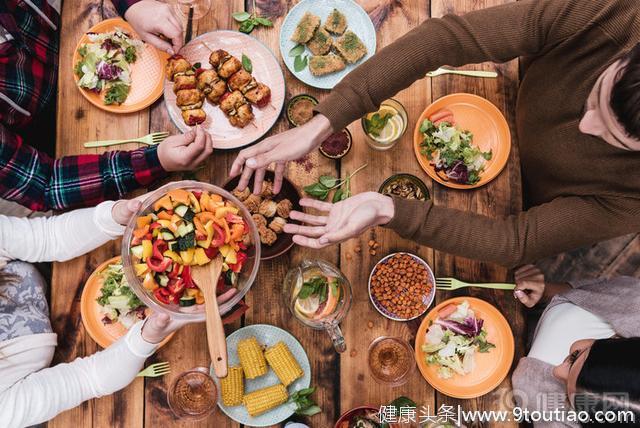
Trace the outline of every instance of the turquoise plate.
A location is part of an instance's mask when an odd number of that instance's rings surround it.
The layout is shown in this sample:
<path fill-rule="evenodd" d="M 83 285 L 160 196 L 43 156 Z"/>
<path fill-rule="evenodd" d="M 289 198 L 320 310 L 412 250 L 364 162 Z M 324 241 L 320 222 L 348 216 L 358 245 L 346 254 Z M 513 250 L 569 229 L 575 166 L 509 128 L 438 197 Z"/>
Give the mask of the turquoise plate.
<path fill-rule="evenodd" d="M 365 10 L 353 0 L 302 0 L 293 7 L 285 18 L 280 31 L 280 51 L 284 62 L 292 74 L 304 83 L 315 88 L 326 89 L 331 89 L 345 77 L 349 72 L 372 56 L 376 50 L 376 33 L 374 25 Z M 307 12 L 311 12 L 321 18 L 323 25 L 330 12 L 335 8 L 339 10 L 347 17 L 347 29 L 353 31 L 363 42 L 367 48 L 367 55 L 355 64 L 348 64 L 344 70 L 323 76 L 313 76 L 307 68 L 297 73 L 294 68 L 294 57 L 289 56 L 290 50 L 297 45 L 290 38 L 302 16 Z M 311 53 L 307 48 L 304 53 L 311 57 Z"/>
<path fill-rule="evenodd" d="M 254 336 L 263 345 L 268 347 L 282 341 L 287 345 L 303 370 L 304 375 L 289 386 L 288 391 L 290 395 L 299 390 L 310 386 L 311 378 L 311 367 L 305 350 L 295 337 L 286 331 L 275 326 L 263 324 L 258 324 L 241 328 L 227 337 L 228 364 L 232 366 L 240 365 L 237 353 L 237 345 L 240 340 Z M 291 416 L 295 410 L 295 405 L 287 403 L 256 417 L 251 417 L 243 406 L 227 407 L 222 404 L 222 399 L 220 395 L 218 403 L 219 407 L 228 417 L 241 424 L 253 427 L 264 427 L 278 424 Z M 253 391 L 280 383 L 274 372 L 269 368 L 267 374 L 256 379 L 245 380 L 245 393 Z M 216 382 L 219 391 L 221 391 L 219 381 L 211 368 L 211 375 Z"/>

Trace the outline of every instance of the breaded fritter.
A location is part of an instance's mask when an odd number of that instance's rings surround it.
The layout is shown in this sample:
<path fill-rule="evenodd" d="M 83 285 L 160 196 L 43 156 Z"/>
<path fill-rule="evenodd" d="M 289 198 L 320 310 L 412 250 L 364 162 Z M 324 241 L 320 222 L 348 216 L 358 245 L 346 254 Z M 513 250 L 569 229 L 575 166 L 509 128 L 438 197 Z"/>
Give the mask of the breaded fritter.
<path fill-rule="evenodd" d="M 347 27 L 347 19 L 339 10 L 334 8 L 330 15 L 328 16 L 326 21 L 324 25 L 324 29 L 333 34 L 339 35 L 343 34 Z"/>
<path fill-rule="evenodd" d="M 316 30 L 320 25 L 320 18 L 317 16 L 309 12 L 306 12 L 301 19 L 296 27 L 292 36 L 291 35 L 291 40 L 297 43 L 306 44 L 313 36 Z"/>
<path fill-rule="evenodd" d="M 351 31 L 347 31 L 343 36 L 339 38 L 334 42 L 334 46 L 340 54 L 347 62 L 352 64 L 355 63 L 364 57 L 367 53 L 367 48 L 356 34 Z"/>
<path fill-rule="evenodd" d="M 310 57 L 308 65 L 311 73 L 316 76 L 320 76 L 328 74 L 342 70 L 345 68 L 345 63 L 343 59 L 339 56 L 334 54 L 327 54 L 329 55 L 318 56 L 314 56 Z"/>
<path fill-rule="evenodd" d="M 326 30 L 322 28 L 318 28 L 311 39 L 307 44 L 307 46 L 311 52 L 315 55 L 323 55 L 327 54 L 330 50 L 333 44 L 333 39 L 330 35 Z"/>

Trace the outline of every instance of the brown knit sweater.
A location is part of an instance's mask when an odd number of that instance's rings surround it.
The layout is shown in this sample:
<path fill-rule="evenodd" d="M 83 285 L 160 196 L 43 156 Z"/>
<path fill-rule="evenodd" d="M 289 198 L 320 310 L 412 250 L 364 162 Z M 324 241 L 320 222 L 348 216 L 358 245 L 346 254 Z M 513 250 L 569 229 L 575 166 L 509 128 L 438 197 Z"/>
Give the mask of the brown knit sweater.
<path fill-rule="evenodd" d="M 376 110 L 381 102 L 424 76 L 427 71 L 446 65 L 457 66 L 485 61 L 504 62 L 520 56 L 527 58 L 529 65 L 521 81 L 516 108 L 516 116 L 523 184 L 531 209 L 513 216 L 498 219 L 438 206 L 430 202 L 396 200 L 396 217 L 387 225 L 402 236 L 442 251 L 512 267 L 554 254 L 625 234 L 640 231 L 640 153 L 615 148 L 601 139 L 580 133 L 578 127 L 587 98 L 599 75 L 618 57 L 640 41 L 640 9 L 637 0 L 524 0 L 502 6 L 478 11 L 461 16 L 448 15 L 440 19 L 430 19 L 378 53 L 347 76 L 316 109 L 330 120 L 334 129 L 340 129 L 367 112 Z"/>

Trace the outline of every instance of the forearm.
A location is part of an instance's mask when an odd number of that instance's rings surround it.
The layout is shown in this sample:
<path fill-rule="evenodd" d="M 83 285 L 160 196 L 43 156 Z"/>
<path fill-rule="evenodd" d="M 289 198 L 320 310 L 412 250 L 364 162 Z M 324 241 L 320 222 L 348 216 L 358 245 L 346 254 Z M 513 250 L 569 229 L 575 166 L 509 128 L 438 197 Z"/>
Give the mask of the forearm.
<path fill-rule="evenodd" d="M 568 197 L 558 199 L 512 216 L 495 218 L 434 205 L 432 201 L 423 202 L 395 199 L 395 217 L 387 226 L 406 238 L 441 251 L 478 260 L 497 263 L 509 267 L 514 267 L 533 262 L 541 258 L 577 248 L 637 230 L 638 224 L 629 207 L 632 202 L 591 198 Z M 601 222 L 603 218 L 609 219 L 606 223 Z"/>
<path fill-rule="evenodd" d="M 141 322 L 132 327 L 128 334 L 103 351 L 87 357 L 36 372 L 17 383 L 0 396 L 0 409 L 9 409 L 8 418 L 2 421 L 9 426 L 28 426 L 47 421 L 63 411 L 77 406 L 86 400 L 110 394 L 123 388 L 131 382 L 144 364 L 145 359 L 157 349 L 157 345 L 148 344 L 141 338 Z"/>
<path fill-rule="evenodd" d="M 572 288 L 569 283 L 545 283 L 545 287 L 542 299 L 544 302 L 548 302 L 557 295 L 560 295 L 568 291 Z"/>
<path fill-rule="evenodd" d="M 553 26 L 558 14 L 564 14 L 571 4 L 578 2 L 570 0 L 524 0 L 505 5 L 472 12 L 462 16 L 448 15 L 442 18 L 429 19 L 390 45 L 382 49 L 370 59 L 349 73 L 315 109 L 330 119 L 334 129 L 341 129 L 366 113 L 376 110 L 381 103 L 425 76 L 425 73 L 444 65 L 456 66 L 487 61 L 502 62 L 521 56 L 537 54 L 549 43 L 566 36 L 565 31 L 553 31 Z"/>
<path fill-rule="evenodd" d="M 0 256 L 7 259 L 14 259 L 32 262 L 65 261 L 86 253 L 121 235 L 125 229 L 113 220 L 111 211 L 113 206 L 113 202 L 107 201 L 94 208 L 80 209 L 52 217 L 21 218 L 0 216 Z"/>

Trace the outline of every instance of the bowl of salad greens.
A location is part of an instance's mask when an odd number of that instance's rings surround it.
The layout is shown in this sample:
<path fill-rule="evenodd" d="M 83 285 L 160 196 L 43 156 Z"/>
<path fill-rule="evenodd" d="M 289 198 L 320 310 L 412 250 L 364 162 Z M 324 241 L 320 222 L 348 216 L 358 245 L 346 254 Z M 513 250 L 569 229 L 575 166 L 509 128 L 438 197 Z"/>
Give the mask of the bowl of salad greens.
<path fill-rule="evenodd" d="M 508 322 L 498 310 L 487 302 L 473 297 L 458 297 L 442 302 L 426 315 L 417 333 L 415 347 L 416 362 L 424 378 L 438 391 L 455 398 L 474 398 L 488 393 L 500 384 L 508 374 L 514 355 L 514 340 Z"/>
<path fill-rule="evenodd" d="M 511 144 L 509 127 L 502 113 L 489 100 L 470 94 L 453 94 L 441 98 L 425 109 L 418 121 L 414 133 L 414 151 L 421 166 L 434 180 L 446 186 L 459 189 L 469 189 L 479 187 L 491 181 L 501 172 L 508 160 Z"/>
<path fill-rule="evenodd" d="M 107 111 L 118 113 L 128 113 L 145 108 L 156 100 L 162 94 L 164 73 L 163 67 L 164 61 L 160 54 L 154 47 L 147 45 L 139 39 L 129 24 L 120 18 L 115 18 L 100 22 L 83 35 L 76 48 L 72 61 L 75 81 L 83 96 L 93 104 Z"/>

